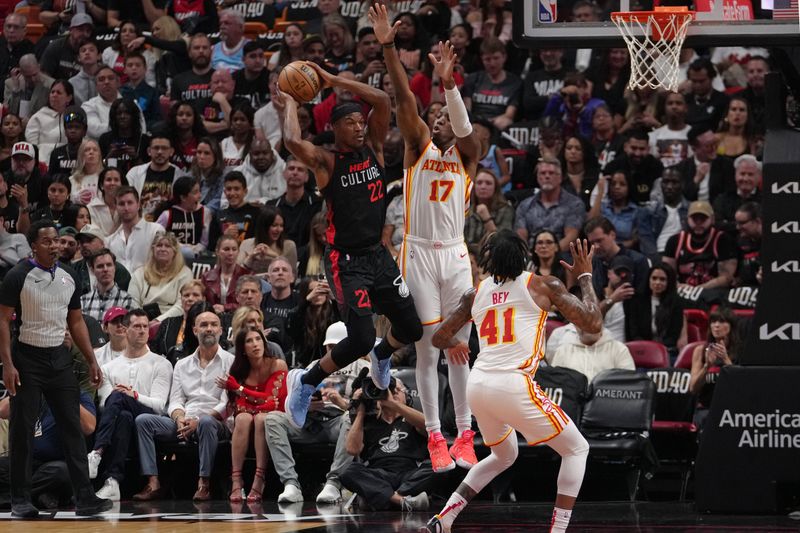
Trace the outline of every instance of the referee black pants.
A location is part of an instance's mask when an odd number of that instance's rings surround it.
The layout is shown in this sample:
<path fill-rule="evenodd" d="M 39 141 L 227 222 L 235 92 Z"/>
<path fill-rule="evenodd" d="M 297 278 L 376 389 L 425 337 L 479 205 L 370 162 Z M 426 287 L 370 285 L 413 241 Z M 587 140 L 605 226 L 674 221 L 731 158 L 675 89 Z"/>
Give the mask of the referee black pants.
<path fill-rule="evenodd" d="M 32 453 L 35 423 L 40 414 L 42 397 L 46 400 L 57 425 L 77 504 L 94 499 L 94 491 L 88 476 L 87 454 L 85 440 L 80 423 L 80 392 L 78 382 L 73 372 L 72 358 L 67 347 L 40 348 L 17 342 L 13 343 L 12 360 L 19 373 L 21 384 L 17 386 L 17 393 L 10 400 L 9 447 L 11 498 L 12 505 L 31 502 Z"/>

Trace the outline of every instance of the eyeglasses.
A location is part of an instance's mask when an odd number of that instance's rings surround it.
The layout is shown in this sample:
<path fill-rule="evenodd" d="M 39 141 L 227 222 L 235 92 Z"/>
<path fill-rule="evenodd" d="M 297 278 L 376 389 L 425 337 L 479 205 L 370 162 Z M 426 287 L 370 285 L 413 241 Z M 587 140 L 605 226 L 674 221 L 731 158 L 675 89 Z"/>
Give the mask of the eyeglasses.
<path fill-rule="evenodd" d="M 535 243 L 535 245 L 551 245 L 555 243 L 555 241 L 553 240 L 537 240 Z"/>

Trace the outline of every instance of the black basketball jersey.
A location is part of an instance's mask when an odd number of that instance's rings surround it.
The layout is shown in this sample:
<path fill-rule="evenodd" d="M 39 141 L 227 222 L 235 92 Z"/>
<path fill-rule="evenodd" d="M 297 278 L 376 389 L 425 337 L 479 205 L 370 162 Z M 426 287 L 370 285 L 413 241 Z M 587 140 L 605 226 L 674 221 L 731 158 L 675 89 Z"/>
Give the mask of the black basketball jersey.
<path fill-rule="evenodd" d="M 328 219 L 327 240 L 328 244 L 338 249 L 349 251 L 363 250 L 380 243 L 382 230 L 385 219 L 385 171 L 378 163 L 372 149 L 365 145 L 361 150 L 350 152 L 333 152 L 335 159 L 330 181 L 323 191 L 328 207 Z"/>
<path fill-rule="evenodd" d="M 180 244 L 193 245 L 200 243 L 204 225 L 203 217 L 205 212 L 202 207 L 190 213 L 173 206 L 169 210 L 169 216 L 166 230 L 173 233 Z"/>

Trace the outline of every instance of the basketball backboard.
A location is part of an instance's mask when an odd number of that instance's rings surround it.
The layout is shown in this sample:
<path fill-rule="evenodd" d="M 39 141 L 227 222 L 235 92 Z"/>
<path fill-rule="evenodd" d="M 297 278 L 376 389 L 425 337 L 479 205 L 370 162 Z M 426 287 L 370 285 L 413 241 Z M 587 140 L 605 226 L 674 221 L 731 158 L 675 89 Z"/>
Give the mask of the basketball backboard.
<path fill-rule="evenodd" d="M 610 12 L 650 10 L 653 6 L 646 0 L 612 0 L 594 3 L 593 9 L 582 0 L 514 0 L 513 7 L 514 41 L 517 45 L 526 48 L 558 47 L 585 48 L 612 47 L 625 47 L 619 31 L 610 19 Z M 685 46 L 690 47 L 723 46 L 756 46 L 763 47 L 800 45 L 800 26 L 797 0 L 694 0 L 688 7 L 696 12 L 696 18 L 689 28 Z M 664 1 L 661 5 L 689 5 L 685 2 Z"/>

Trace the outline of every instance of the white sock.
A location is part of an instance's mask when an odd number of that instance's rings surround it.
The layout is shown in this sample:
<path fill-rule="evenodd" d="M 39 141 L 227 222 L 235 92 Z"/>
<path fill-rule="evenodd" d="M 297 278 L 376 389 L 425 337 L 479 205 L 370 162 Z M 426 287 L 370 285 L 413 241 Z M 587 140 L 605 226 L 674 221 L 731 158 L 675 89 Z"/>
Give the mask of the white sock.
<path fill-rule="evenodd" d="M 555 507 L 552 516 L 550 533 L 565 533 L 570 521 L 572 511 Z"/>
<path fill-rule="evenodd" d="M 453 492 L 442 511 L 438 515 L 440 521 L 445 528 L 445 529 L 449 529 L 458 515 L 466 506 L 468 502 L 458 493 Z"/>

